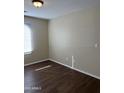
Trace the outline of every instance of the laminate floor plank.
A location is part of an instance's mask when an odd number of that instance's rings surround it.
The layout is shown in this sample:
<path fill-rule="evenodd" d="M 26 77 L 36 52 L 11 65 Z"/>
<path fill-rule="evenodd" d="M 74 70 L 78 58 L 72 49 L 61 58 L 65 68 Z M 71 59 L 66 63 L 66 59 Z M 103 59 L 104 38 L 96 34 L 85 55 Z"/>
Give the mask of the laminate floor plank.
<path fill-rule="evenodd" d="M 54 62 L 48 60 L 48 61 L 43 62 L 24 67 L 24 86 L 25 88 L 24 92 L 27 93 L 100 93 L 100 80 L 95 78 L 82 73 L 76 71 L 61 65 Z M 44 67 L 49 65 L 50 67 L 36 71 L 36 69 Z"/>

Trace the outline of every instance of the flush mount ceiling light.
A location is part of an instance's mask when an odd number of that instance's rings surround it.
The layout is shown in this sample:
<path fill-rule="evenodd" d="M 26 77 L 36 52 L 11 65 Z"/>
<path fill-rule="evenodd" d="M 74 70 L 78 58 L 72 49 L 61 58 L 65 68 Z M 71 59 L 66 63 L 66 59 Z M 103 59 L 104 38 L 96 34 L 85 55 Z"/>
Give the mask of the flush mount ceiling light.
<path fill-rule="evenodd" d="M 38 8 L 43 7 L 41 6 L 45 3 L 41 0 L 33 0 L 32 2 L 35 7 Z"/>

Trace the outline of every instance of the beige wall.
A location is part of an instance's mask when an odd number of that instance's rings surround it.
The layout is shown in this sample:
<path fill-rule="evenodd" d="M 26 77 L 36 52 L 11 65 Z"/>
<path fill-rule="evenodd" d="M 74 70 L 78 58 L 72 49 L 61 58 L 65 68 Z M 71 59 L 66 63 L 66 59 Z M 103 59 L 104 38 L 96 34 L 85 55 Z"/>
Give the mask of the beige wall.
<path fill-rule="evenodd" d="M 74 67 L 78 69 L 89 73 L 96 76 L 100 77 L 100 47 L 99 49 L 100 43 L 100 17 L 99 19 L 100 13 L 99 6 L 96 6 L 82 10 L 66 15 L 59 17 L 54 19 L 49 22 L 49 57 L 64 64 L 71 66 L 72 58 L 72 56 L 74 56 L 75 64 L 74 62 Z M 96 46 L 98 47 L 95 47 Z"/>
<path fill-rule="evenodd" d="M 26 24 L 28 24 L 32 31 L 32 36 L 33 50 L 32 54 L 28 54 L 24 56 L 24 62 L 25 64 L 34 62 L 35 61 L 43 60 L 47 58 L 48 58 L 48 21 L 43 19 L 39 19 L 30 17 L 26 17 L 25 15 L 24 20 Z"/>

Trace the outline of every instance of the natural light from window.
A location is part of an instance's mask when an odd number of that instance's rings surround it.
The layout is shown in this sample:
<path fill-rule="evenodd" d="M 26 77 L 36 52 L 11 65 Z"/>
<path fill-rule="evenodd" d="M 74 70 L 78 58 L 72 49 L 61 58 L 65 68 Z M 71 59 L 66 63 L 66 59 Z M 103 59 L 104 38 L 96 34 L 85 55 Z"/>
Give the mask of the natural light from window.
<path fill-rule="evenodd" d="M 32 42 L 31 37 L 31 30 L 28 25 L 24 24 L 24 54 L 31 54 L 32 50 L 32 43 L 31 40 Z"/>

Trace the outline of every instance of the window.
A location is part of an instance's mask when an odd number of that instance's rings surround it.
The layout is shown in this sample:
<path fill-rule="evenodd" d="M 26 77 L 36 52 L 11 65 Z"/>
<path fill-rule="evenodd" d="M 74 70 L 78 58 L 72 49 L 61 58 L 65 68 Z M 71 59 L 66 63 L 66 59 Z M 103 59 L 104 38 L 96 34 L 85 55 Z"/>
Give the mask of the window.
<path fill-rule="evenodd" d="M 31 54 L 32 50 L 32 46 L 31 37 L 31 29 L 29 28 L 30 27 L 25 24 L 24 27 L 24 54 Z"/>

